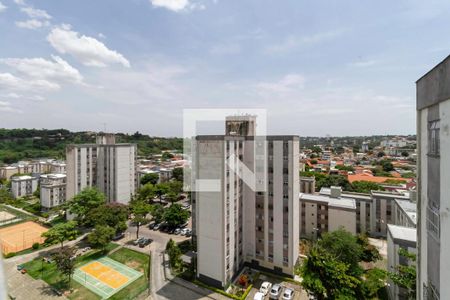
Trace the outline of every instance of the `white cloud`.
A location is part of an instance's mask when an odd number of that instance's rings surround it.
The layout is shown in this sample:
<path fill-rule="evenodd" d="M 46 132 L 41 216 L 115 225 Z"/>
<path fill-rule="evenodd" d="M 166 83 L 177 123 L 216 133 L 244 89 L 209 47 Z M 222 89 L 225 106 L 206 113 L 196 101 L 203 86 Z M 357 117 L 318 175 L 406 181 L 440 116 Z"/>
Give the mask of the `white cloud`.
<path fill-rule="evenodd" d="M 23 0 L 14 0 L 14 1 L 17 5 L 22 6 L 26 5 L 25 1 Z"/>
<path fill-rule="evenodd" d="M 19 21 L 15 22 L 16 26 L 20 28 L 33 29 L 37 29 L 43 27 L 49 26 L 50 24 L 47 20 L 42 21 L 35 19 L 29 19 L 31 20 L 23 21 Z"/>
<path fill-rule="evenodd" d="M 260 82 L 256 84 L 256 89 L 259 94 L 267 94 L 267 92 L 271 94 L 276 93 L 285 93 L 301 89 L 304 87 L 305 77 L 299 74 L 288 74 L 284 76 L 279 80 L 272 82 Z"/>
<path fill-rule="evenodd" d="M 332 40 L 340 36 L 347 31 L 344 29 L 337 29 L 329 31 L 316 33 L 311 35 L 303 36 L 289 36 L 279 43 L 269 46 L 265 48 L 265 52 L 271 54 L 281 54 L 290 52 L 298 49 L 303 46 L 320 43 L 325 41 Z"/>
<path fill-rule="evenodd" d="M 28 77 L 34 79 L 51 80 L 59 82 L 80 83 L 84 80 L 79 71 L 73 67 L 59 56 L 52 56 L 53 61 L 42 58 L 12 58 L 0 59 L 0 63 L 7 65 Z"/>
<path fill-rule="evenodd" d="M 31 18 L 46 19 L 48 20 L 52 18 L 45 10 L 37 9 L 34 8 L 30 6 L 26 6 L 21 8 L 21 11 L 26 14 Z"/>
<path fill-rule="evenodd" d="M 151 4 L 156 7 L 162 7 L 176 12 L 181 11 L 188 7 L 189 3 L 189 1 L 187 0 L 150 0 Z"/>
<path fill-rule="evenodd" d="M 55 91 L 61 88 L 56 83 L 45 80 L 28 79 L 24 79 L 16 76 L 10 73 L 0 73 L 0 87 L 1 87 L 7 90 L 18 91 L 25 91 L 40 92 Z"/>
<path fill-rule="evenodd" d="M 82 63 L 87 66 L 104 67 L 110 64 L 117 63 L 121 64 L 126 67 L 130 67 L 129 61 L 121 54 L 116 51 L 108 49 L 103 43 L 92 37 L 81 35 L 77 32 L 72 30 L 70 25 L 64 24 L 64 25 L 53 28 L 47 37 L 47 39 L 53 47 L 60 53 L 72 55 Z"/>
<path fill-rule="evenodd" d="M 22 111 L 17 109 L 12 106 L 10 102 L 4 101 L 0 101 L 0 112 L 9 112 L 22 113 Z"/>
<path fill-rule="evenodd" d="M 6 10 L 7 9 L 7 5 L 6 7 L 1 1 L 0 4 L 0 13 Z"/>
<path fill-rule="evenodd" d="M 13 99 L 23 100 L 40 101 L 44 101 L 45 99 L 45 98 L 39 95 L 29 95 L 19 94 L 12 92 L 9 93 L 0 95 L 0 98 Z"/>

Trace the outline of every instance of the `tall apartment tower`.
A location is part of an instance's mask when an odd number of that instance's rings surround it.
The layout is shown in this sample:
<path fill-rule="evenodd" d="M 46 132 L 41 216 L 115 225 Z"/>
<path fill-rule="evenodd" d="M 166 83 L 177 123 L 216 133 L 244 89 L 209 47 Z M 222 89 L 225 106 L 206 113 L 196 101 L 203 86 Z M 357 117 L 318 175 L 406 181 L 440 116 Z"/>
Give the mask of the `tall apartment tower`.
<path fill-rule="evenodd" d="M 256 123 L 255 116 L 241 116 L 226 118 L 226 135 L 208 136 L 197 136 L 195 145 L 196 149 L 194 168 L 195 179 L 210 181 L 214 179 L 217 190 L 200 189 L 193 193 L 194 240 L 197 244 L 197 277 L 201 280 L 217 287 L 225 287 L 244 265 L 292 276 L 298 256 L 299 236 L 299 208 L 298 204 L 299 186 L 299 136 L 269 136 L 260 138 L 254 135 Z M 244 179 L 245 169 L 250 170 L 255 176 L 254 186 Z"/>
<path fill-rule="evenodd" d="M 450 55 L 416 82 L 417 92 L 417 116 L 418 176 L 417 210 L 419 214 L 417 230 L 418 234 L 417 240 L 418 244 L 418 270 L 417 299 L 450 299 L 450 286 L 448 282 L 450 275 L 450 221 L 449 215 L 450 207 L 450 114 Z"/>
<path fill-rule="evenodd" d="M 125 204 L 129 202 L 136 191 L 136 158 L 137 148 L 136 144 L 116 144 L 114 135 L 110 134 L 97 136 L 96 144 L 90 144 L 68 145 L 66 149 L 67 179 L 66 197 L 67 201 L 87 187 L 97 187 L 100 191 L 104 193 L 108 202 L 115 202 Z"/>

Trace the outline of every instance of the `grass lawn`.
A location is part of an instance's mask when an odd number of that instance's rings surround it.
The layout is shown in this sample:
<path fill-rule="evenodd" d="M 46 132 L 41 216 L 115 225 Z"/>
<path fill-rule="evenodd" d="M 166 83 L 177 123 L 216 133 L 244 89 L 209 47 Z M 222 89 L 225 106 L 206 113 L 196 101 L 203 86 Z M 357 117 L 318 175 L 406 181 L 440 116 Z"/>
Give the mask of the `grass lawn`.
<path fill-rule="evenodd" d="M 144 275 L 108 299 L 120 300 L 121 299 L 133 299 L 143 292 L 148 288 L 149 272 L 150 256 L 127 248 L 122 248 L 117 251 L 107 256 L 127 266 L 140 272 L 144 273 Z"/>
<path fill-rule="evenodd" d="M 66 286 L 66 279 L 57 269 L 55 263 L 46 263 L 42 261 L 42 258 L 37 258 L 22 265 L 27 269 L 27 272 L 32 278 L 37 279 L 41 278 L 51 286 L 59 290 L 65 290 Z M 71 286 L 74 292 L 69 295 L 69 299 L 85 300 L 94 300 L 101 299 L 101 297 L 92 292 L 88 289 L 73 280 L 72 279 Z M 76 267 L 84 264 L 87 262 L 105 256 L 101 251 L 94 251 L 92 252 L 77 258 Z M 108 252 L 118 247 L 119 245 L 111 242 L 107 247 Z"/>
<path fill-rule="evenodd" d="M 150 256 L 125 248 L 123 248 L 107 256 L 145 274 L 143 277 L 141 277 L 108 299 L 133 299 L 148 288 L 148 267 L 150 260 Z M 55 263 L 48 264 L 42 261 L 40 257 L 23 265 L 27 270 L 29 275 L 35 279 L 42 279 L 52 286 L 60 290 L 65 290 L 65 277 L 60 274 L 56 267 Z M 96 300 L 102 298 L 72 279 L 71 285 L 73 292 L 68 297 L 69 299 L 84 300 Z M 76 268 L 88 262 L 104 256 L 103 251 L 95 251 L 77 258 Z M 107 248 L 108 253 L 118 247 L 116 243 L 110 243 Z"/>

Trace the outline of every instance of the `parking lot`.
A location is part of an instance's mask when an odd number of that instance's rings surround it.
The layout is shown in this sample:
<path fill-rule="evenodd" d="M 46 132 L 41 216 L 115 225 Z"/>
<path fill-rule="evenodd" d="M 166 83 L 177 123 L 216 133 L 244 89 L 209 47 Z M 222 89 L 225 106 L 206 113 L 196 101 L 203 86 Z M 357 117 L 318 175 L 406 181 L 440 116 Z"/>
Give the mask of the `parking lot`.
<path fill-rule="evenodd" d="M 271 283 L 272 285 L 279 284 L 281 285 L 282 289 L 278 299 L 281 299 L 285 289 L 288 288 L 294 290 L 293 300 L 308 300 L 308 296 L 306 292 L 297 284 L 292 283 L 275 277 L 271 277 L 264 274 L 260 274 L 259 278 L 254 284 L 254 288 L 250 292 L 246 300 L 253 300 L 255 295 L 259 290 L 263 282 L 267 281 Z M 269 299 L 269 293 L 262 299 Z"/>

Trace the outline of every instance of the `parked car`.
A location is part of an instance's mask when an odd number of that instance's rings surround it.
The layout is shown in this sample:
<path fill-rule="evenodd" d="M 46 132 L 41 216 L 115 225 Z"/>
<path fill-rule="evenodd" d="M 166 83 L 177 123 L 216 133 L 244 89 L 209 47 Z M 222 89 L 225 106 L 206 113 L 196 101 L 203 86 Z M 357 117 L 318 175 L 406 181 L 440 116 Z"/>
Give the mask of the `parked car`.
<path fill-rule="evenodd" d="M 142 237 L 140 238 L 139 238 L 133 241 L 133 243 L 135 246 L 139 244 L 144 238 Z"/>
<path fill-rule="evenodd" d="M 280 284 L 277 284 L 273 285 L 271 290 L 270 291 L 269 298 L 272 299 L 278 299 L 281 293 L 282 288 Z"/>
<path fill-rule="evenodd" d="M 143 248 L 151 243 L 154 240 L 147 238 L 145 238 L 139 242 L 139 247 L 142 248 Z"/>
<path fill-rule="evenodd" d="M 285 300 L 292 300 L 294 296 L 294 290 L 293 290 L 289 288 L 285 288 L 282 299 Z"/>
<path fill-rule="evenodd" d="M 22 265 L 17 265 L 17 270 L 20 271 L 25 268 L 24 267 L 23 265 Z"/>
<path fill-rule="evenodd" d="M 154 231 L 155 229 L 155 231 L 160 229 L 161 225 L 162 224 L 157 223 L 159 224 L 155 224 L 153 228 Z"/>
<path fill-rule="evenodd" d="M 176 228 L 174 232 L 174 234 L 179 235 L 181 233 L 181 229 L 180 228 Z"/>
<path fill-rule="evenodd" d="M 92 247 L 86 247 L 82 249 L 83 254 L 84 253 L 92 249 L 90 248 Z"/>
<path fill-rule="evenodd" d="M 264 300 L 265 295 L 261 292 L 257 292 L 254 296 L 254 298 L 252 299 L 257 300 Z"/>
<path fill-rule="evenodd" d="M 265 297 L 268 294 L 271 289 L 272 285 L 270 282 L 269 282 L 266 281 L 262 283 L 260 288 L 259 292 L 263 293 Z"/>
<path fill-rule="evenodd" d="M 154 228 L 156 225 L 156 223 L 152 222 L 154 223 L 150 223 L 149 228 L 150 229 L 154 229 Z"/>
<path fill-rule="evenodd" d="M 122 233 L 118 233 L 111 239 L 114 241 L 120 240 L 121 239 L 125 237 L 125 233 L 121 232 Z"/>
<path fill-rule="evenodd" d="M 186 210 L 190 208 L 190 204 L 186 203 L 182 205 L 182 209 L 185 209 Z"/>

